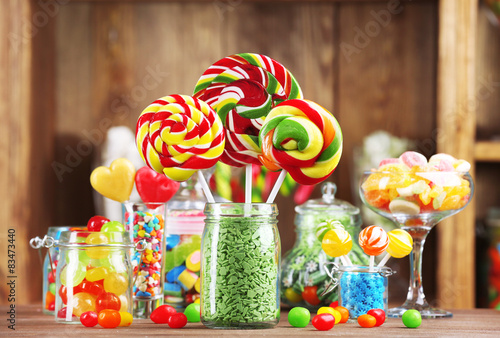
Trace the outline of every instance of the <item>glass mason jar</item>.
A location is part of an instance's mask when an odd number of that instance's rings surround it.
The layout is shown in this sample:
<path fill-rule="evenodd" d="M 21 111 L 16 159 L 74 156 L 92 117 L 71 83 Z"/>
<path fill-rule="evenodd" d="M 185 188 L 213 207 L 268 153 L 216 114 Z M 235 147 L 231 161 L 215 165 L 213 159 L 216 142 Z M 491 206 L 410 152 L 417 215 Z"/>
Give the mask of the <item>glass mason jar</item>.
<path fill-rule="evenodd" d="M 347 202 L 335 198 L 336 184 L 326 181 L 322 186 L 322 198 L 310 200 L 295 208 L 296 214 L 295 221 L 296 241 L 292 249 L 285 253 L 282 261 L 281 292 L 281 302 L 289 307 L 302 306 L 314 311 L 323 306 L 327 306 L 338 298 L 336 292 L 324 292 L 329 280 L 327 273 L 323 268 L 325 263 L 339 262 L 338 258 L 329 257 L 321 248 L 321 243 L 316 236 L 316 229 L 320 223 L 330 220 L 339 221 L 350 234 L 353 239 L 357 238 L 360 231 L 361 221 L 360 212 L 358 208 Z M 353 246 L 348 256 L 354 264 L 362 265 L 367 264 L 369 259 L 363 252 L 357 242 L 353 240 Z"/>
<path fill-rule="evenodd" d="M 57 270 L 56 286 L 57 290 L 55 308 L 56 313 L 55 318 L 56 322 L 71 323 L 80 323 L 79 316 L 85 312 L 90 311 L 99 312 L 105 309 L 110 309 L 132 313 L 132 270 L 129 255 L 130 250 L 133 246 L 126 232 L 101 232 L 73 231 L 61 233 L 59 241 L 56 245 L 60 250 L 60 257 Z"/>
<path fill-rule="evenodd" d="M 388 302 L 388 277 L 395 273 L 388 267 L 374 267 L 354 265 L 352 266 L 340 266 L 333 263 L 327 264 L 326 268 L 333 284 L 332 287 L 337 285 L 339 301 L 339 305 L 347 308 L 351 319 L 355 319 L 359 316 L 365 314 L 371 309 L 383 309 L 387 314 Z M 334 265 L 329 271 L 328 265 Z"/>
<path fill-rule="evenodd" d="M 278 324 L 280 317 L 279 291 L 280 287 L 280 260 L 281 246 L 277 223 L 278 210 L 276 204 L 256 203 L 207 203 L 205 210 L 206 219 L 202 240 L 201 287 L 201 319 L 203 324 L 209 328 L 228 329 L 253 329 L 272 328 Z"/>
<path fill-rule="evenodd" d="M 131 260 L 133 268 L 133 314 L 134 318 L 149 318 L 152 311 L 163 304 L 163 286 L 164 276 L 163 261 L 165 246 L 165 231 L 166 203 L 138 203 L 126 202 L 122 205 L 124 226 L 130 237 L 130 241 L 135 244 L 145 240 L 145 251 L 140 251 L 133 249 L 131 255 Z"/>

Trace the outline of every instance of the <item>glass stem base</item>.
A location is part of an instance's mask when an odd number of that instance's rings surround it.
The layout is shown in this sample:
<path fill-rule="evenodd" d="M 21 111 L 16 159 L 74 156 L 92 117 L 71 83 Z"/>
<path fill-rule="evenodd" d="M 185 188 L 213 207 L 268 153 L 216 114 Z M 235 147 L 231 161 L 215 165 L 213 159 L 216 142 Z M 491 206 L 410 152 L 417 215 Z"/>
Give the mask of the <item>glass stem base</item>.
<path fill-rule="evenodd" d="M 410 309 L 415 309 L 419 311 L 423 319 L 449 318 L 450 318 L 454 315 L 452 313 L 441 309 L 431 307 L 426 303 L 425 305 L 409 304 L 406 303 L 399 307 L 389 309 L 387 315 L 390 318 L 401 318 L 404 313 L 405 312 Z"/>

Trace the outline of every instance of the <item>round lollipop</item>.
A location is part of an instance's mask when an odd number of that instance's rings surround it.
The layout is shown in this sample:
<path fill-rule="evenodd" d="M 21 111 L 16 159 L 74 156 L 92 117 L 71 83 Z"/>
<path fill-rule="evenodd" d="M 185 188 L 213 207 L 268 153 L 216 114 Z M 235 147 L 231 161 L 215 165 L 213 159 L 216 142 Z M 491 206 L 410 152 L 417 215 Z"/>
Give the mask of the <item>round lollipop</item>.
<path fill-rule="evenodd" d="M 271 170 L 285 169 L 297 183 L 308 185 L 316 184 L 326 179 L 336 168 L 341 156 L 343 140 L 340 126 L 332 114 L 319 105 L 311 101 L 299 99 L 284 101 L 278 105 L 269 113 L 259 134 L 259 139 L 263 155 L 258 157 L 264 165 Z"/>
<path fill-rule="evenodd" d="M 389 239 L 387 234 L 384 229 L 378 226 L 371 225 L 361 231 L 359 235 L 359 244 L 363 250 L 366 254 L 370 255 L 370 269 L 373 268 L 374 262 L 374 257 L 381 254 L 385 251 L 389 244 Z"/>
<path fill-rule="evenodd" d="M 145 163 L 156 172 L 163 173 L 169 178 L 176 181 L 185 181 L 194 174 L 197 170 L 210 168 L 218 161 L 224 149 L 225 141 L 222 122 L 212 108 L 204 102 L 193 97 L 182 95 L 171 95 L 156 100 L 145 109 L 139 117 L 136 128 L 136 141 L 139 152 Z"/>
<path fill-rule="evenodd" d="M 223 122 L 226 132 L 226 145 L 221 161 L 232 166 L 240 167 L 249 164 L 261 164 L 258 158 L 260 151 L 258 135 L 263 123 L 263 120 L 275 105 L 287 99 L 302 98 L 302 92 L 297 82 L 291 73 L 280 63 L 264 55 L 249 53 L 242 53 L 229 56 L 218 61 L 208 68 L 200 78 L 195 87 L 193 96 L 206 102 L 217 112 Z"/>
<path fill-rule="evenodd" d="M 396 229 L 387 233 L 389 240 L 388 246 L 386 250 L 386 254 L 380 262 L 379 261 L 378 267 L 383 267 L 390 257 L 399 258 L 405 257 L 412 251 L 413 243 L 413 239 L 410 234 L 406 231 L 401 229 Z"/>
<path fill-rule="evenodd" d="M 352 239 L 349 233 L 345 229 L 338 227 L 328 231 L 323 237 L 322 242 L 322 248 L 325 253 L 329 256 L 334 257 L 340 257 L 344 265 L 352 265 L 348 259 L 347 256 L 352 247 Z"/>

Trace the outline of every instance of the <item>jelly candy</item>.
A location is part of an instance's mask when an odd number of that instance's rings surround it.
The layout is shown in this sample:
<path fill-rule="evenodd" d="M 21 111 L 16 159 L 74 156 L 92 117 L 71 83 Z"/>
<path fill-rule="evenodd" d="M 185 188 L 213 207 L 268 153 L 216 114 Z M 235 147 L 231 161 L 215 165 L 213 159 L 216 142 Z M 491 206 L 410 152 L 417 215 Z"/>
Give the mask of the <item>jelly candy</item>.
<path fill-rule="evenodd" d="M 97 215 L 90 218 L 87 224 L 87 227 L 88 231 L 94 232 L 98 232 L 101 231 L 101 227 L 106 223 L 111 221 L 107 218 L 102 216 L 99 216 Z"/>
<path fill-rule="evenodd" d="M 310 318 L 310 314 L 309 310 L 303 307 L 293 307 L 289 312 L 288 316 L 288 320 L 289 324 L 295 327 L 299 327 L 300 328 L 305 327 L 309 324 Z"/>
<path fill-rule="evenodd" d="M 338 311 L 341 315 L 340 323 L 345 323 L 348 321 L 349 317 L 349 310 L 346 308 L 342 306 L 335 306 L 334 309 Z"/>
<path fill-rule="evenodd" d="M 57 313 L 57 318 L 64 318 L 62 319 L 66 318 L 67 314 L 67 307 L 64 307 L 60 309 Z M 72 317 L 75 317 L 74 313 L 73 315 L 72 313 Z"/>
<path fill-rule="evenodd" d="M 422 320 L 420 312 L 417 310 L 411 309 L 406 311 L 405 311 L 402 316 L 402 320 L 404 325 L 409 328 L 416 328 L 421 325 Z"/>
<path fill-rule="evenodd" d="M 94 282 L 99 280 L 103 280 L 108 274 L 108 269 L 105 267 L 99 266 L 101 267 L 94 268 L 87 270 L 85 279 L 91 282 Z"/>
<path fill-rule="evenodd" d="M 312 325 L 318 330 L 322 331 L 326 331 L 331 329 L 334 327 L 335 323 L 335 319 L 333 315 L 326 313 L 315 315 L 312 320 Z"/>
<path fill-rule="evenodd" d="M 119 273 L 115 272 L 110 272 L 104 280 L 104 287 L 105 291 L 120 295 L 126 292 L 129 286 L 129 282 L 125 276 Z"/>
<path fill-rule="evenodd" d="M 317 314 L 321 314 L 325 313 L 330 314 L 335 318 L 335 324 L 337 324 L 341 321 L 342 317 L 342 316 L 339 311 L 331 307 L 322 307 L 318 309 Z"/>
<path fill-rule="evenodd" d="M 55 302 L 55 295 L 54 295 L 49 291 L 46 292 L 45 301 L 45 306 L 47 310 L 49 305 L 50 304 L 54 302 Z"/>
<path fill-rule="evenodd" d="M 168 323 L 170 316 L 171 316 L 177 313 L 175 309 L 175 308 L 169 305 L 162 305 L 157 308 L 151 313 L 150 318 L 154 323 L 159 324 L 164 324 Z"/>
<path fill-rule="evenodd" d="M 168 326 L 172 328 L 180 328 L 184 327 L 187 323 L 187 318 L 185 314 L 183 313 L 176 313 L 172 315 L 171 315 L 168 320 Z"/>
<path fill-rule="evenodd" d="M 73 296 L 71 303 L 73 308 L 73 314 L 78 317 L 85 312 L 90 311 L 96 311 L 96 298 L 95 296 L 85 292 L 81 292 L 74 295 Z"/>
<path fill-rule="evenodd" d="M 376 319 L 376 323 L 375 326 L 380 326 L 385 322 L 386 316 L 385 311 L 381 309 L 372 309 L 368 311 L 367 314 L 372 316 Z"/>
<path fill-rule="evenodd" d="M 83 313 L 82 314 L 80 317 L 80 321 L 84 326 L 89 327 L 93 327 L 97 325 L 98 323 L 98 315 L 96 312 L 92 311 L 88 311 Z"/>
<path fill-rule="evenodd" d="M 367 314 L 363 314 L 357 318 L 358 323 L 361 327 L 368 328 L 374 327 L 376 325 L 377 321 L 375 317 L 371 315 Z"/>
<path fill-rule="evenodd" d="M 369 191 L 365 191 L 364 195 L 367 203 L 372 206 L 378 208 L 382 208 L 387 206 L 389 202 L 389 195 L 387 190 L 371 190 Z"/>
<path fill-rule="evenodd" d="M 125 230 L 124 226 L 119 222 L 117 221 L 111 221 L 104 224 L 101 229 L 101 232 L 124 232 Z"/>
<path fill-rule="evenodd" d="M 133 321 L 133 315 L 125 311 L 120 311 L 119 313 L 121 318 L 119 326 L 122 327 L 131 325 Z"/>
<path fill-rule="evenodd" d="M 108 244 L 109 242 L 108 237 L 103 233 L 98 232 L 100 233 L 93 233 L 89 234 L 85 241 L 87 245 L 88 244 L 96 245 L 103 244 Z M 104 248 L 89 248 L 85 250 L 87 254 L 90 258 L 99 259 L 107 257 L 109 255 L 110 249 Z"/>
<path fill-rule="evenodd" d="M 311 305 L 316 306 L 320 304 L 320 300 L 318 297 L 317 292 L 318 286 L 306 286 L 305 288 L 304 286 L 304 290 L 302 293 L 302 297 L 305 301 Z"/>
<path fill-rule="evenodd" d="M 79 289 L 83 292 L 86 292 L 90 294 L 92 294 L 96 296 L 100 295 L 101 293 L 105 291 L 103 285 L 97 282 L 90 282 L 85 280 L 79 285 Z"/>
<path fill-rule="evenodd" d="M 297 303 L 303 300 L 302 295 L 294 291 L 293 288 L 287 288 L 284 293 L 285 297 L 291 302 L 293 303 Z"/>
<path fill-rule="evenodd" d="M 98 321 L 99 325 L 105 328 L 115 328 L 120 325 L 121 321 L 121 317 L 119 312 L 116 310 L 109 309 L 105 309 L 101 311 L 100 311 L 98 315 Z"/>
<path fill-rule="evenodd" d="M 55 283 L 51 283 L 48 288 L 51 294 L 52 293 L 54 296 L 56 293 L 56 285 Z"/>
<path fill-rule="evenodd" d="M 189 322 L 199 322 L 201 321 L 200 314 L 200 305 L 198 304 L 192 303 L 187 306 L 184 312 L 185 316 L 186 315 L 188 323 Z"/>
<path fill-rule="evenodd" d="M 120 310 L 121 306 L 121 302 L 119 297 L 112 293 L 108 292 L 103 292 L 97 297 L 96 302 L 96 311 L 99 312 L 105 309 Z"/>
<path fill-rule="evenodd" d="M 69 262 L 63 269 L 60 274 L 61 285 L 75 286 L 79 285 L 85 277 L 86 273 L 86 266 L 79 262 Z"/>

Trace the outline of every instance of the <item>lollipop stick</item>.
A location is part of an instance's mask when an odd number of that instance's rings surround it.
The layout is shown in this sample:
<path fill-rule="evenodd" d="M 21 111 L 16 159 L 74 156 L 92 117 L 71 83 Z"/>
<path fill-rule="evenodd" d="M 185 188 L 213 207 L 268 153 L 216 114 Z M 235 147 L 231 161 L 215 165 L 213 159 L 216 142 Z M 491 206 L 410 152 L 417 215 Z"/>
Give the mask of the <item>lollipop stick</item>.
<path fill-rule="evenodd" d="M 386 254 L 383 258 L 378 264 L 377 267 L 383 267 L 388 260 L 390 259 L 391 255 L 388 253 L 386 253 Z"/>
<path fill-rule="evenodd" d="M 123 202 L 123 204 L 127 213 L 129 214 L 129 217 L 133 212 L 133 202 L 131 202 L 127 200 L 128 201 Z"/>
<path fill-rule="evenodd" d="M 251 203 L 252 201 L 252 167 L 251 163 L 246 165 L 245 178 L 245 203 Z"/>
<path fill-rule="evenodd" d="M 372 270 L 374 266 L 374 262 L 375 256 L 370 256 L 369 269 L 370 272 Z"/>
<path fill-rule="evenodd" d="M 341 256 L 339 257 L 343 265 L 345 266 L 349 265 L 346 259 L 346 256 Z"/>
<path fill-rule="evenodd" d="M 287 172 L 288 171 L 282 170 L 274 186 L 273 187 L 267 200 L 266 203 L 273 203 L 280 188 L 286 176 Z"/>
<path fill-rule="evenodd" d="M 348 266 L 352 266 L 353 264 L 349 257 L 348 256 L 348 255 L 343 256 L 345 257 L 346 261 Z"/>
<path fill-rule="evenodd" d="M 208 202 L 211 203 L 215 203 L 215 202 L 214 198 L 202 173 L 201 170 L 198 170 L 198 175 L 199 181 L 201 185 L 206 197 Z"/>

